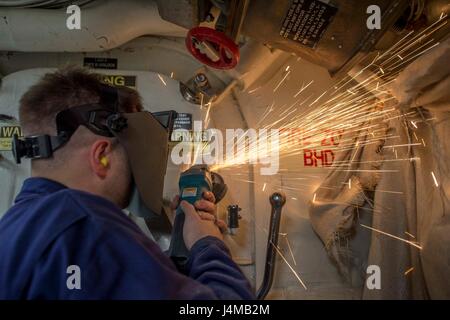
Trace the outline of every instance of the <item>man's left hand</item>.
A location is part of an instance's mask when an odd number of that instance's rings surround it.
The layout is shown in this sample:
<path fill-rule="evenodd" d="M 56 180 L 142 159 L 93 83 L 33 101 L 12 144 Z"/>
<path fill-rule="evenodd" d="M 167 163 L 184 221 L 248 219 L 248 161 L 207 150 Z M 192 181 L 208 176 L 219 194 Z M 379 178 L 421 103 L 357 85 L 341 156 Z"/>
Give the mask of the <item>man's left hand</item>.
<path fill-rule="evenodd" d="M 202 220 L 214 221 L 215 223 L 222 233 L 225 233 L 227 230 L 227 226 L 224 221 L 217 218 L 217 207 L 215 203 L 215 197 L 213 193 L 206 190 L 202 195 L 203 199 L 197 200 L 194 204 L 195 209 L 196 207 L 197 212 Z M 172 199 L 171 208 L 175 211 L 180 202 L 180 198 L 178 194 Z"/>

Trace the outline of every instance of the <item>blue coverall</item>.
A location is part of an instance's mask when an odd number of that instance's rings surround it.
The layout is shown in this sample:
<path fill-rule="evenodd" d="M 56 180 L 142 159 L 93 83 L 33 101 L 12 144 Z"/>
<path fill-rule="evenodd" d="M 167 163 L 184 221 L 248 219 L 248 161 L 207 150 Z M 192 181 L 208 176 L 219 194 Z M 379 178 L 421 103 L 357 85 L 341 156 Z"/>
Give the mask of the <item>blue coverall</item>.
<path fill-rule="evenodd" d="M 187 270 L 187 276 L 179 273 L 172 262 L 153 241 L 144 235 L 134 222 L 129 219 L 116 205 L 104 198 L 85 192 L 68 188 L 57 182 L 42 178 L 29 178 L 24 183 L 21 191 L 15 200 L 15 204 L 0 221 L 0 299 L 249 299 L 254 298 L 249 283 L 239 268 L 232 260 L 228 250 L 222 241 L 213 237 L 206 237 L 198 241 L 192 248 Z M 78 276 L 78 288 L 75 284 L 74 276 Z"/>

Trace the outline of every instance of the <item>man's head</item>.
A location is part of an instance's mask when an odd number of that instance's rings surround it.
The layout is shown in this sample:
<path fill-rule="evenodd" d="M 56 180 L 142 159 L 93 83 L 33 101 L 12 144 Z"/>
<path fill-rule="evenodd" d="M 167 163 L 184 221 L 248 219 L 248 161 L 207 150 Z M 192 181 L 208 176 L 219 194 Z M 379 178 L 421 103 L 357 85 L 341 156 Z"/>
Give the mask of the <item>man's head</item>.
<path fill-rule="evenodd" d="M 52 179 L 72 188 L 90 192 L 107 198 L 123 208 L 128 204 L 132 179 L 125 150 L 116 139 L 96 135 L 84 126 L 80 126 L 65 145 L 54 152 L 53 157 L 46 159 L 37 159 L 32 161 L 32 175 Z M 47 74 L 24 94 L 20 102 L 19 118 L 24 135 L 56 135 L 56 115 L 61 111 L 81 105 L 98 103 L 102 95 L 103 84 L 100 76 L 84 69 L 69 68 Z M 119 110 L 123 112 L 136 112 L 142 110 L 141 100 L 137 92 L 127 88 L 118 88 L 119 102 Z"/>

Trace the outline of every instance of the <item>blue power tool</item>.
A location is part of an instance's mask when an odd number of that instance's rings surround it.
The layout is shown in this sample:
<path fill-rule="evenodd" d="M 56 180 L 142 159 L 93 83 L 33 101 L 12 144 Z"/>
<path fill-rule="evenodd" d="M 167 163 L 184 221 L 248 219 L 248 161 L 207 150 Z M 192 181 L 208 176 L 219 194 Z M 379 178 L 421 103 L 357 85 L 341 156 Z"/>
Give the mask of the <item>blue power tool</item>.
<path fill-rule="evenodd" d="M 216 204 L 226 195 L 227 187 L 222 177 L 218 174 L 210 171 L 207 165 L 195 165 L 190 168 L 182 173 L 181 173 L 179 181 L 180 201 L 185 200 L 193 205 L 198 200 L 202 199 L 203 193 L 210 190 L 214 194 Z M 180 206 L 177 209 L 173 226 L 172 237 L 168 253 L 179 269 L 182 270 L 186 263 L 189 256 L 189 251 L 186 246 L 183 237 L 183 229 L 185 216 Z"/>

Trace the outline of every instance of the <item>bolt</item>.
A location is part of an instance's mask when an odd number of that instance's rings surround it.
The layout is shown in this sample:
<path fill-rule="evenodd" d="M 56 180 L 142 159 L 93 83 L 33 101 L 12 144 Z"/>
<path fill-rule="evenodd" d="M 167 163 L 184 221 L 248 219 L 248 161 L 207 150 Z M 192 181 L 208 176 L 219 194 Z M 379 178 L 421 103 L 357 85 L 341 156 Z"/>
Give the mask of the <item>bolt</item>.
<path fill-rule="evenodd" d="M 286 199 L 285 195 L 279 192 L 274 192 L 269 198 L 271 205 L 277 207 L 281 207 L 285 204 L 286 200 Z"/>
<path fill-rule="evenodd" d="M 206 22 L 210 22 L 214 21 L 214 16 L 210 13 L 209 12 L 205 18 L 205 20 Z"/>
<path fill-rule="evenodd" d="M 199 87 L 205 87 L 207 85 L 208 81 L 207 77 L 202 73 L 198 73 L 194 78 L 194 80 L 195 84 Z"/>

